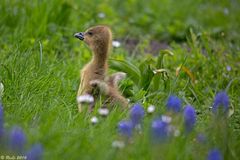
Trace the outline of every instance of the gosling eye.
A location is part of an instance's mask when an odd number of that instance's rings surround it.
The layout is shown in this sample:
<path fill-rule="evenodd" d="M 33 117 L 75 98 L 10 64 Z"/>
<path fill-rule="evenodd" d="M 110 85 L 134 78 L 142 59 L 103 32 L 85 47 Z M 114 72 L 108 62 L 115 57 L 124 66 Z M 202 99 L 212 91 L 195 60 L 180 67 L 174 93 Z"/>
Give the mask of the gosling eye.
<path fill-rule="evenodd" d="M 92 36 L 93 34 L 94 33 L 90 31 L 86 33 L 89 35 Z"/>

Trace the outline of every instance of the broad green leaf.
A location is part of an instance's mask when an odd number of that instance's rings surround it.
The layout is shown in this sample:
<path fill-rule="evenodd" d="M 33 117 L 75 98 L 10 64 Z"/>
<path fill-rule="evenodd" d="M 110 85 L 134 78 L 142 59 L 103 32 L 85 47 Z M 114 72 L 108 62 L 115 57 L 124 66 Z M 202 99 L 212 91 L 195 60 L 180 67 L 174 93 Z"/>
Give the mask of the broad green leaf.
<path fill-rule="evenodd" d="M 141 78 L 139 86 L 141 88 L 143 88 L 143 90 L 147 90 L 148 89 L 150 84 L 151 84 L 152 79 L 154 75 L 153 71 L 152 70 L 152 66 L 151 68 L 153 61 L 151 58 L 148 58 L 142 62 L 139 67 L 141 74 Z"/>
<path fill-rule="evenodd" d="M 157 59 L 157 62 L 155 68 L 156 66 L 156 70 L 154 70 L 154 75 L 155 73 L 153 80 L 153 86 L 154 90 L 158 90 L 160 86 L 160 82 L 162 75 L 164 80 L 166 76 L 168 79 L 168 71 L 162 68 L 164 68 L 164 56 L 166 55 L 173 56 L 174 54 L 173 52 L 167 49 L 164 50 L 161 50 L 159 53 L 159 55 Z M 159 74 L 160 73 L 162 74 Z"/>
<path fill-rule="evenodd" d="M 161 50 L 159 53 L 159 55 L 157 59 L 156 69 L 157 68 L 164 68 L 163 59 L 165 55 L 169 55 L 172 56 L 175 54 L 171 51 L 166 49 L 165 50 Z"/>
<path fill-rule="evenodd" d="M 161 49 L 160 54 L 166 55 L 164 54 L 172 56 L 175 54 L 173 52 L 167 49 L 163 50 L 162 51 Z"/>

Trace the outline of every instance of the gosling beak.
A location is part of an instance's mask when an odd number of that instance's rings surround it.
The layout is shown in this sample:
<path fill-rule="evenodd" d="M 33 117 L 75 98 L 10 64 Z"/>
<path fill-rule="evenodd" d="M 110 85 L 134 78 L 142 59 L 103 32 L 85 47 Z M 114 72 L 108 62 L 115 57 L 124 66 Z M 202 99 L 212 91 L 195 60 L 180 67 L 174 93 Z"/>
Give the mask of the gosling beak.
<path fill-rule="evenodd" d="M 84 40 L 84 33 L 82 32 L 78 32 L 80 33 L 75 33 L 74 36 L 75 37 L 81 40 Z"/>

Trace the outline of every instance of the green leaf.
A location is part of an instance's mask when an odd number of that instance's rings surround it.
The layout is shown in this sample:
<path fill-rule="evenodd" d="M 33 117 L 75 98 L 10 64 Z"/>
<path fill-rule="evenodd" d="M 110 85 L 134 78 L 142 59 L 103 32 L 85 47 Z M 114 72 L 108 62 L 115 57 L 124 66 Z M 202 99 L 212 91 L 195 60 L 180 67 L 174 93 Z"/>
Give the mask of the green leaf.
<path fill-rule="evenodd" d="M 164 68 L 163 61 L 164 56 L 167 55 L 173 56 L 175 54 L 171 51 L 166 49 L 165 50 L 161 50 L 159 53 L 159 55 L 157 59 L 157 60 L 156 68 L 160 69 L 158 68 Z"/>
<path fill-rule="evenodd" d="M 175 54 L 173 52 L 167 49 L 163 50 L 162 51 L 161 49 L 160 54 L 173 56 Z"/>
<path fill-rule="evenodd" d="M 159 53 L 159 55 L 157 59 L 157 62 L 155 68 L 156 66 L 156 70 L 154 70 L 154 73 L 155 75 L 153 79 L 153 86 L 154 90 L 158 90 L 160 86 L 160 83 L 162 77 L 164 81 L 165 77 L 168 77 L 168 73 L 167 75 L 168 71 L 162 68 L 164 68 L 164 56 L 166 55 L 173 56 L 174 54 L 173 52 L 167 49 L 164 50 L 161 50 Z M 160 73 L 162 74 L 159 74 Z"/>
<path fill-rule="evenodd" d="M 231 104 L 228 112 L 228 117 L 231 117 L 234 113 L 234 106 L 232 105 Z"/>
<path fill-rule="evenodd" d="M 152 61 L 148 59 L 144 61 L 143 61 L 139 67 L 139 68 L 141 72 L 141 80 L 139 86 L 141 88 L 144 90 L 147 90 L 148 89 L 154 75 L 154 74 L 151 68 L 151 63 Z"/>

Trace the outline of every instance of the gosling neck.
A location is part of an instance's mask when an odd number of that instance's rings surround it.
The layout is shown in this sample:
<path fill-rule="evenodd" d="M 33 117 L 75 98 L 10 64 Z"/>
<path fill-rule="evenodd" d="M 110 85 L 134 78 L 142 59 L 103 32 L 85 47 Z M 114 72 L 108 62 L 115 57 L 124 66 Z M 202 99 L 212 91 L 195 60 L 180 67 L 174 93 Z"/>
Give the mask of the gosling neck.
<path fill-rule="evenodd" d="M 109 51 L 109 46 L 104 46 L 100 45 L 102 46 L 96 46 L 92 49 L 93 53 L 93 56 L 92 61 L 96 66 L 97 67 L 101 68 L 107 66 L 107 62 Z"/>

